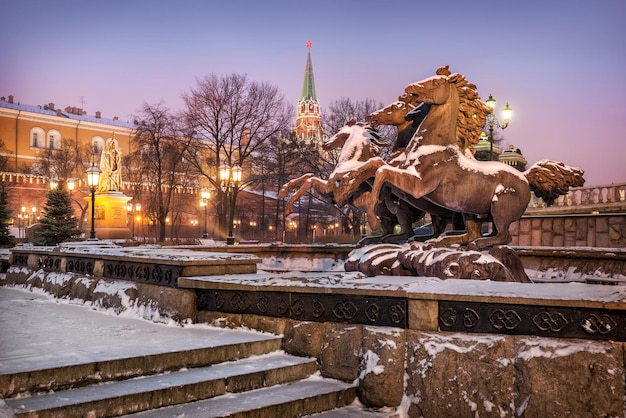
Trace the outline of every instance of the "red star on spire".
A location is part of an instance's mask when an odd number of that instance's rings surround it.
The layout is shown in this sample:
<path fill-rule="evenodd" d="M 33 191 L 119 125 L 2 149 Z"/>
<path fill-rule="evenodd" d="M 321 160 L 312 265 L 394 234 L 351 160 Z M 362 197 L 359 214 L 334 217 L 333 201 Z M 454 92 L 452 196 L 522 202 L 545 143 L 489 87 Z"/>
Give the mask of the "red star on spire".
<path fill-rule="evenodd" d="M 312 47 L 312 43 L 309 39 L 307 42 L 306 40 L 306 44 L 307 48 L 311 49 L 310 48 Z"/>

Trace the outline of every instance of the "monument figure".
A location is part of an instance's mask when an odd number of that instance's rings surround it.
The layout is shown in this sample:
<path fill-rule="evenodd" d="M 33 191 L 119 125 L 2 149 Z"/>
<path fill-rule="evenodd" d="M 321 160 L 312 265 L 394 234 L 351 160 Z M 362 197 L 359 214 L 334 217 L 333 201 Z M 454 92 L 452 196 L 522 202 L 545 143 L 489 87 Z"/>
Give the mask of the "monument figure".
<path fill-rule="evenodd" d="M 106 142 L 101 155 L 100 166 L 101 173 L 98 186 L 98 193 L 107 193 L 113 191 L 121 191 L 121 153 L 120 153 L 118 141 L 113 137 Z"/>

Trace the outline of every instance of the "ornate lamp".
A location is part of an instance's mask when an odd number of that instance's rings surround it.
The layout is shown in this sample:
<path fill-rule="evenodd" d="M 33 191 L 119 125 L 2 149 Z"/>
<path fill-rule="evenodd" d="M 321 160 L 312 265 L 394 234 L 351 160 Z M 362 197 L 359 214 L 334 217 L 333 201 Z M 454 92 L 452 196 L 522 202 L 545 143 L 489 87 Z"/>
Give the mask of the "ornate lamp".
<path fill-rule="evenodd" d="M 491 94 L 490 94 L 488 99 L 485 102 L 492 111 L 487 117 L 489 133 L 488 139 L 490 143 L 490 152 L 489 159 L 493 161 L 493 135 L 494 127 L 498 126 L 497 127 L 503 130 L 506 129 L 509 124 L 512 114 L 512 110 L 508 103 L 505 106 L 502 111 L 503 115 L 503 119 L 504 123 L 500 123 L 495 117 L 493 113 L 496 107 L 496 101 Z"/>
<path fill-rule="evenodd" d="M 131 238 L 134 239 L 134 230 L 135 218 L 135 214 L 140 212 L 141 208 L 141 204 L 138 202 L 133 205 L 133 203 L 129 202 L 127 204 L 127 213 L 131 215 L 132 223 L 132 227 Z"/>
<path fill-rule="evenodd" d="M 236 189 L 242 180 L 242 168 L 238 165 L 231 167 L 225 164 L 224 164 L 219 167 L 219 177 L 222 189 L 227 195 L 227 200 L 229 204 L 228 235 L 226 241 L 227 245 L 233 245 L 235 241 L 233 234 L 233 223 L 235 200 L 234 198 Z"/>
<path fill-rule="evenodd" d="M 502 114 L 503 112 L 504 126 L 501 128 L 504 129 L 509 124 L 511 116 L 512 116 L 512 110 L 507 102 L 505 106 L 503 109 Z"/>
<path fill-rule="evenodd" d="M 86 169 L 87 179 L 87 183 L 90 189 L 91 193 L 91 231 L 89 240 L 96 240 L 95 227 L 95 194 L 98 184 L 101 171 L 98 167 L 97 168 L 92 161 L 92 166 Z"/>
<path fill-rule="evenodd" d="M 208 201 L 210 198 L 210 191 L 208 190 L 202 190 L 201 192 L 200 207 L 204 207 L 203 228 L 203 233 L 202 237 L 204 238 L 208 238 L 207 225 L 207 213 Z"/>

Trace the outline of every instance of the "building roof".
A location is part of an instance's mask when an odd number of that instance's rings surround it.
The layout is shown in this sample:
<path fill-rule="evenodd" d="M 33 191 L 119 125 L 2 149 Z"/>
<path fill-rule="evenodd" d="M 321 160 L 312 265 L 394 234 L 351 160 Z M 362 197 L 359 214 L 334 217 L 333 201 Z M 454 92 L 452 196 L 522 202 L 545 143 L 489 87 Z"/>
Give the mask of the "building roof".
<path fill-rule="evenodd" d="M 135 123 L 122 121 L 118 119 L 113 119 L 103 118 L 85 114 L 81 109 L 74 109 L 80 112 L 73 113 L 66 110 L 56 108 L 52 108 L 48 105 L 32 105 L 17 103 L 12 103 L 2 98 L 0 101 L 0 108 L 11 109 L 21 111 L 46 115 L 54 117 L 62 117 L 70 119 L 107 125 L 117 126 L 130 129 L 134 129 L 136 127 Z"/>

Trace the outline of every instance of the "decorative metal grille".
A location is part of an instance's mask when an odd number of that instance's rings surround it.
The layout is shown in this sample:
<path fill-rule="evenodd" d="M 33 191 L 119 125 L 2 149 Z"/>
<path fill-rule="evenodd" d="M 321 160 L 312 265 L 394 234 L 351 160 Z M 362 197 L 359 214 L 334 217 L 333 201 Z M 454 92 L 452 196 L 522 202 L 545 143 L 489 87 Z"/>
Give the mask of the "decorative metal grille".
<path fill-rule="evenodd" d="M 445 331 L 510 334 L 519 335 L 531 335 L 562 338 L 581 338 L 620 341 L 626 341 L 626 312 L 583 308 L 532 306 L 528 305 L 498 304 L 471 302 L 461 302 L 439 301 L 439 317 L 440 329 Z"/>
<path fill-rule="evenodd" d="M 53 257 L 48 255 L 46 256 L 40 256 L 37 265 L 37 270 L 42 269 L 45 271 L 52 271 L 56 272 L 60 271 L 61 257 Z"/>
<path fill-rule="evenodd" d="M 182 266 L 175 266 L 152 264 L 137 263 L 118 261 L 104 260 L 104 268 L 103 277 L 108 278 L 134 281 L 158 285 L 173 287 L 177 287 L 177 280 L 182 272 Z"/>
<path fill-rule="evenodd" d="M 76 257 L 68 257 L 66 260 L 66 272 L 70 272 L 80 274 L 93 274 L 95 260 L 90 258 Z"/>
<path fill-rule="evenodd" d="M 407 303 L 405 299 L 355 296 L 351 295 L 333 295 L 287 292 L 274 292 L 215 290 L 198 290 L 197 309 L 230 313 L 243 313 L 295 319 L 307 321 L 330 322 L 384 326 L 407 328 Z"/>

